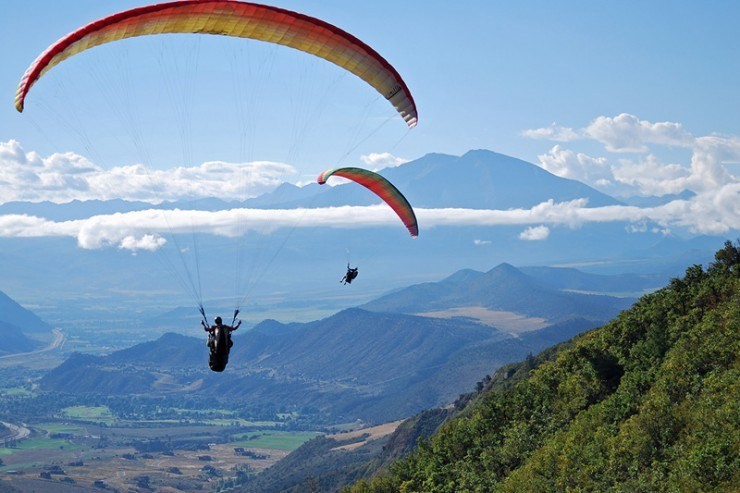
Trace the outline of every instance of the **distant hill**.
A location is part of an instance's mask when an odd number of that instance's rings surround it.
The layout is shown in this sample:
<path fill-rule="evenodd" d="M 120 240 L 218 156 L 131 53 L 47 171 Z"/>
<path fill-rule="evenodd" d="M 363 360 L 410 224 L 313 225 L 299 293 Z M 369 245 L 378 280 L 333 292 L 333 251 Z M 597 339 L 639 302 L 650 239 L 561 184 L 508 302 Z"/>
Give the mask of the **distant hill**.
<path fill-rule="evenodd" d="M 688 268 L 684 277 L 675 279 L 667 287 L 641 298 L 634 306 L 603 327 L 587 333 L 525 362 L 502 368 L 487 385 L 465 399 L 461 399 L 453 417 L 448 416 L 444 427 L 434 420 L 437 431 L 427 443 L 381 474 L 359 483 L 347 492 L 446 491 L 557 491 L 563 489 L 598 491 L 736 491 L 740 466 L 740 424 L 736 418 L 740 400 L 737 369 L 740 364 L 740 245 L 727 243 L 706 271 L 700 265 Z M 379 456 L 365 463 L 367 479 L 385 462 Z"/>
<path fill-rule="evenodd" d="M 24 308 L 0 290 L 0 355 L 4 355 L 29 352 L 39 348 L 41 343 L 28 337 L 33 334 L 51 332 L 51 327 L 30 311 Z"/>
<path fill-rule="evenodd" d="M 32 312 L 24 308 L 0 290 L 0 321 L 6 322 L 16 327 L 21 328 L 25 333 L 50 332 L 52 327 L 49 325 Z"/>
<path fill-rule="evenodd" d="M 0 321 L 0 356 L 4 355 L 29 352 L 39 348 L 39 343 L 30 339 L 24 334 L 20 328 L 7 322 Z"/>
<path fill-rule="evenodd" d="M 168 333 L 157 340 L 113 353 L 104 357 L 73 356 L 41 379 L 43 390 L 76 393 L 118 394 L 123 393 L 148 395 L 160 392 L 192 392 L 217 398 L 261 400 L 279 405 L 311 405 L 331 419 L 359 419 L 376 422 L 407 416 L 425 408 L 447 402 L 472 385 L 483 369 L 507 363 L 530 352 L 536 343 L 526 343 L 486 326 L 463 320 L 440 320 L 396 314 L 380 314 L 351 308 L 314 323 L 284 325 L 274 321 L 266 321 L 244 334 L 234 334 L 235 343 L 227 371 L 217 376 L 208 370 L 205 340 Z M 169 375 L 166 383 L 158 377 L 162 374 Z"/>
<path fill-rule="evenodd" d="M 139 344 L 129 348 L 114 352 L 107 357 L 106 361 L 113 364 L 148 365 L 154 362 L 164 368 L 193 366 L 203 361 L 203 356 L 206 338 L 205 333 L 200 343 L 195 343 L 196 339 L 179 334 L 171 333 L 165 334 L 152 343 Z"/>
<path fill-rule="evenodd" d="M 195 392 L 200 395 L 287 404 L 299 402 L 311 406 L 329 420 L 352 419 L 379 422 L 405 417 L 418 411 L 453 401 L 459 394 L 472 388 L 485 373 L 604 323 L 633 301 L 628 299 L 564 292 L 526 275 L 512 266 L 504 263 L 486 273 L 469 270 L 460 271 L 439 282 L 416 285 L 382 297 L 362 308 L 350 308 L 313 322 L 284 324 L 268 318 L 249 330 L 241 329 L 234 334 L 235 344 L 226 373 L 218 376 L 207 370 L 205 339 L 169 333 L 157 340 L 125 349 L 98 359 L 83 358 L 58 367 L 41 380 L 43 390 L 79 393 L 108 393 L 125 392 L 145 395 L 160 392 Z M 475 305 L 514 312 L 538 323 L 521 331 L 497 328 L 497 322 L 458 314 L 444 315 L 455 307 Z M 424 317 L 405 312 L 427 312 Z"/>
<path fill-rule="evenodd" d="M 656 274 L 646 274 L 624 273 L 611 275 L 588 273 L 575 268 L 534 266 L 518 268 L 521 272 L 546 284 L 557 289 L 585 293 L 621 295 L 636 293 L 644 294 L 657 289 L 662 286 L 668 281 L 667 276 Z"/>
<path fill-rule="evenodd" d="M 27 214 L 58 221 L 81 219 L 100 214 L 110 214 L 118 212 L 127 212 L 152 208 L 151 204 L 143 202 L 128 201 L 119 199 L 111 200 L 95 200 L 83 201 L 75 200 L 61 204 L 49 202 L 7 202 L 0 205 L 0 214 Z"/>
<path fill-rule="evenodd" d="M 269 320 L 243 335 L 236 335 L 228 371 L 217 376 L 208 370 L 206 340 L 167 333 L 157 340 L 100 357 L 76 354 L 43 377 L 40 383 L 42 390 L 79 394 L 131 394 L 154 396 L 161 392 L 188 393 L 236 402 L 242 399 L 288 406 L 299 404 L 313 407 L 330 421 L 361 419 L 368 422 L 381 422 L 407 416 L 426 408 L 449 402 L 474 385 L 481 373 L 523 357 L 549 343 L 552 336 L 543 331 L 543 339 L 533 332 L 522 338 L 515 338 L 471 321 L 455 319 L 449 320 L 394 314 L 374 313 L 352 308 L 317 322 L 287 326 Z M 573 331 L 584 330 L 583 322 L 571 321 Z"/>
<path fill-rule="evenodd" d="M 156 378 L 151 372 L 131 366 L 122 369 L 118 365 L 109 363 L 106 358 L 78 353 L 74 353 L 66 361 L 42 378 L 41 385 L 45 390 L 52 389 L 72 394 L 81 393 L 92 393 L 114 395 L 136 394 L 152 388 Z"/>
<path fill-rule="evenodd" d="M 621 298 L 564 291 L 559 286 L 574 285 L 562 279 L 555 282 L 556 275 L 546 276 L 542 274 L 553 272 L 545 270 L 531 271 L 543 278 L 547 277 L 549 281 L 543 282 L 508 264 L 501 264 L 484 274 L 469 270 L 460 271 L 439 282 L 419 284 L 402 289 L 362 305 L 366 310 L 402 313 L 415 313 L 432 312 L 459 307 L 479 306 L 492 310 L 513 312 L 531 317 L 540 317 L 552 324 L 579 317 L 602 322 L 610 319 L 634 302 L 634 298 Z M 566 272 L 585 281 L 594 279 L 572 270 Z M 631 284 L 625 281 L 623 287 Z"/>

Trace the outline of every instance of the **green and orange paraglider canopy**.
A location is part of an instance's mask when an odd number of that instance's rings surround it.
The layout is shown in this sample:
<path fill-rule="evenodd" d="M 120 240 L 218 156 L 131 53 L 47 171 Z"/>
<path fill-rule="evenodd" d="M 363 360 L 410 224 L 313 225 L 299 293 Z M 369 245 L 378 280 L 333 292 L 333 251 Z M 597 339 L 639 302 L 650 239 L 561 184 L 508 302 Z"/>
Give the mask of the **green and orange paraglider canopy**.
<path fill-rule="evenodd" d="M 412 237 L 417 237 L 419 232 L 416 216 L 409 202 L 404 196 L 395 186 L 382 176 L 376 173 L 365 169 L 353 167 L 338 168 L 328 169 L 320 174 L 317 180 L 319 184 L 324 184 L 332 176 L 339 176 L 353 181 L 367 188 L 376 194 L 394 210 L 407 228 Z"/>

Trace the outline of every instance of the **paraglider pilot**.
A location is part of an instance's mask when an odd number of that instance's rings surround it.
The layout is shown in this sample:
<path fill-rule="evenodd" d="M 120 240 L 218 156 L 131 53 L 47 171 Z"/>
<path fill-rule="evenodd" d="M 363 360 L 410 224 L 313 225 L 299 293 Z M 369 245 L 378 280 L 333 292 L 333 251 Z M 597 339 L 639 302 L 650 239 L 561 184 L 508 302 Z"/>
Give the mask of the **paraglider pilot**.
<path fill-rule="evenodd" d="M 215 351 L 214 342 L 214 336 L 216 329 L 227 330 L 228 338 L 228 346 L 230 349 L 233 345 L 231 338 L 231 332 L 238 329 L 241 324 L 241 320 L 234 326 L 228 326 L 223 324 L 221 316 L 217 316 L 214 321 L 216 325 L 207 326 L 204 321 L 200 321 L 205 331 L 209 332 L 207 345 L 211 350 L 212 352 Z"/>
<path fill-rule="evenodd" d="M 351 269 L 348 263 L 347 270 L 347 271 L 345 275 L 340 282 L 342 282 L 346 285 L 347 284 L 351 284 L 352 281 L 357 277 L 358 273 L 358 267 L 352 268 Z"/>

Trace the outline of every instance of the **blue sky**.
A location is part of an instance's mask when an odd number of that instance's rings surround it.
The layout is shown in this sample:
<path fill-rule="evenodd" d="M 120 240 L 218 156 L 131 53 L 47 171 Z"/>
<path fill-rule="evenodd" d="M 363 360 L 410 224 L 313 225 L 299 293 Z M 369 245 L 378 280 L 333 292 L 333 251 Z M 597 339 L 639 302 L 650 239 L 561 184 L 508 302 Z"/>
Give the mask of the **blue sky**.
<path fill-rule="evenodd" d="M 733 1 L 519 1 L 375 1 L 367 2 L 285 0 L 275 5 L 321 18 L 359 37 L 396 66 L 415 97 L 419 112 L 419 126 L 409 132 L 387 103 L 368 86 L 311 56 L 266 48 L 246 48 L 222 39 L 119 42 L 125 46 L 96 48 L 67 61 L 49 72 L 31 91 L 24 114 L 16 113 L 12 101 L 20 76 L 40 52 L 65 33 L 108 14 L 147 3 L 142 1 L 71 0 L 59 3 L 42 0 L 4 0 L 0 22 L 3 68 L 0 83 L 6 105 L 0 105 L 1 200 L 70 200 L 74 198 L 111 198 L 121 189 L 129 199 L 180 198 L 219 188 L 231 199 L 257 194 L 283 180 L 299 183 L 310 181 L 324 168 L 339 165 L 364 165 L 375 168 L 399 164 L 434 151 L 458 155 L 480 147 L 533 162 L 560 176 L 578 179 L 615 196 L 677 194 L 689 190 L 705 201 L 678 202 L 650 218 L 670 216 L 665 225 L 675 224 L 685 210 L 691 227 L 710 220 L 716 233 L 738 228 L 740 140 L 740 30 L 740 3 Z M 270 75 L 248 73 L 255 86 L 229 90 L 228 67 L 246 55 L 258 66 L 271 65 Z M 108 125 L 111 108 L 126 125 L 130 107 L 142 102 L 133 117 L 139 121 L 117 136 L 118 127 Z M 166 82 L 156 77 L 197 52 L 197 62 Z M 193 75 L 185 105 L 170 85 Z M 246 121 L 236 121 L 229 100 L 259 105 L 242 108 Z M 116 79 L 121 72 L 134 81 L 120 88 Z M 187 125 L 175 121 L 177 114 L 193 121 Z M 721 217 L 706 217 L 718 209 L 724 211 Z M 295 103 L 306 95 L 311 105 Z M 305 129 L 297 137 L 291 126 Z"/>

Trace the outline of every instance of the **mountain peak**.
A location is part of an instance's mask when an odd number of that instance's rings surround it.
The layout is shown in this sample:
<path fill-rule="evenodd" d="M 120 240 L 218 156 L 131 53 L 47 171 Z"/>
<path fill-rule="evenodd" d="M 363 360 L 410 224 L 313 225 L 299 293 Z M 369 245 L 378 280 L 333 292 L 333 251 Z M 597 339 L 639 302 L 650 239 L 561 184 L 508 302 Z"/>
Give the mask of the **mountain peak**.
<path fill-rule="evenodd" d="M 535 280 L 529 276 L 525 274 L 519 269 L 508 263 L 505 262 L 498 265 L 487 272 L 486 276 L 489 280 L 495 278 L 510 281 L 514 279 L 522 280 L 525 279 L 531 282 L 535 282 Z"/>
<path fill-rule="evenodd" d="M 512 272 L 521 272 L 515 267 L 507 262 L 502 262 L 492 269 L 491 270 L 491 271 Z"/>
<path fill-rule="evenodd" d="M 460 207 L 478 209 L 495 209 L 530 208 L 550 199 L 558 202 L 586 198 L 591 206 L 616 205 L 618 201 L 580 182 L 559 177 L 536 165 L 517 158 L 478 148 L 458 157 L 446 155 L 430 154 L 402 166 L 385 170 L 384 175 L 398 187 L 415 207 Z"/>
<path fill-rule="evenodd" d="M 631 300 L 566 292 L 547 285 L 535 277 L 530 276 L 508 263 L 501 263 L 484 274 L 469 270 L 460 271 L 440 282 L 414 285 L 379 298 L 362 306 L 366 310 L 398 313 L 418 313 L 450 310 L 459 307 L 483 307 L 490 310 L 517 313 L 528 317 L 541 318 L 554 323 L 575 318 L 604 321 L 631 304 Z"/>
<path fill-rule="evenodd" d="M 471 269 L 463 269 L 454 273 L 441 281 L 442 283 L 457 284 L 462 284 L 466 282 L 469 282 L 478 278 L 484 274 L 482 272 Z"/>

